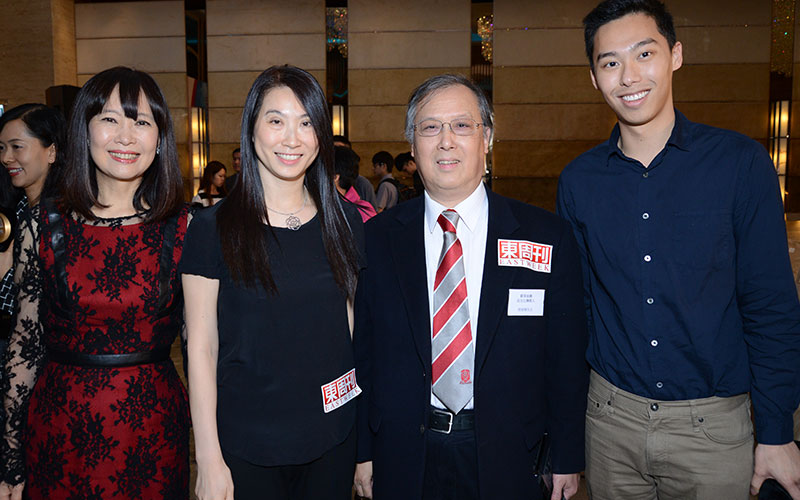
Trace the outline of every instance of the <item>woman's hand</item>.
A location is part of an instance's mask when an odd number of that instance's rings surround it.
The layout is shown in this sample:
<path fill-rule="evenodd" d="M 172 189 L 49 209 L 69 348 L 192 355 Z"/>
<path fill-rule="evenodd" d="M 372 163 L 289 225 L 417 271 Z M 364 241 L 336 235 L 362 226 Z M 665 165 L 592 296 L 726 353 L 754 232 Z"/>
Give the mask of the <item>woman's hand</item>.
<path fill-rule="evenodd" d="M 12 486 L 4 482 L 0 483 L 0 500 L 22 500 L 22 494 L 24 487 L 25 483 L 24 482 L 14 486 Z"/>
<path fill-rule="evenodd" d="M 221 458 L 207 465 L 201 466 L 198 462 L 198 475 L 195 488 L 195 493 L 198 500 L 234 500 L 232 476 L 229 469 Z M 0 500 L 4 499 L 0 495 Z"/>

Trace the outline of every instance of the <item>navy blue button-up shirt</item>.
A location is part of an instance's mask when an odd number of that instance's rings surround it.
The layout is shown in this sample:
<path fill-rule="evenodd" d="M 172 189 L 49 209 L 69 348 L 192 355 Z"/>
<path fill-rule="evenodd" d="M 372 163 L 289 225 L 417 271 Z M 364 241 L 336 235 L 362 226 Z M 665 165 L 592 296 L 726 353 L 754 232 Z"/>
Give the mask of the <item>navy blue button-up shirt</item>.
<path fill-rule="evenodd" d="M 776 173 L 763 146 L 738 133 L 690 122 L 676 110 L 676 122 L 667 144 L 647 168 L 636 160 L 626 157 L 618 147 L 619 125 L 615 127 L 608 141 L 579 156 L 564 169 L 559 182 L 557 209 L 572 224 L 581 249 L 590 337 L 587 358 L 594 370 L 617 387 L 653 400 L 679 400 L 750 393 L 756 410 L 756 429 L 759 442 L 778 445 L 793 440 L 792 414 L 797 407 L 800 369 L 800 307 L 788 257 L 785 224 Z"/>

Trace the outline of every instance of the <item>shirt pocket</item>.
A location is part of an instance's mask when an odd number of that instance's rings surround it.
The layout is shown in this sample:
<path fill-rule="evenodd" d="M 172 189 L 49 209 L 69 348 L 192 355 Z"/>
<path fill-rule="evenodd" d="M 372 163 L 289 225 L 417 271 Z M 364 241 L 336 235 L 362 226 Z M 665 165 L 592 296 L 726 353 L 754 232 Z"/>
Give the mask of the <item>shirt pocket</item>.
<path fill-rule="evenodd" d="M 671 222 L 669 259 L 678 264 L 685 270 L 712 269 L 719 269 L 725 267 L 732 260 L 734 253 L 734 244 L 732 218 L 732 212 L 728 210 L 712 210 L 708 211 L 677 212 L 673 213 Z"/>

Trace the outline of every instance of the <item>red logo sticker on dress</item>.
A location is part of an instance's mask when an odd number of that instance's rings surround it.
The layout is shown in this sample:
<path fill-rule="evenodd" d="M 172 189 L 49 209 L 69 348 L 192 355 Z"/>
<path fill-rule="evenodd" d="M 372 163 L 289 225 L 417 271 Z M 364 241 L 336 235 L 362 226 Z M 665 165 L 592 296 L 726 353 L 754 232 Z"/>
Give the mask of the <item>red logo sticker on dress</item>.
<path fill-rule="evenodd" d="M 362 392 L 356 381 L 355 367 L 345 374 L 333 381 L 321 386 L 324 412 L 328 413 L 340 407 L 358 395 Z"/>
<path fill-rule="evenodd" d="M 551 272 L 552 257 L 552 245 L 544 244 L 522 240 L 510 240 L 498 239 L 498 266 L 520 267 L 524 267 L 535 271 L 549 273 Z"/>
<path fill-rule="evenodd" d="M 468 369 L 462 369 L 461 372 L 461 384 L 466 384 L 470 383 L 470 370 Z"/>

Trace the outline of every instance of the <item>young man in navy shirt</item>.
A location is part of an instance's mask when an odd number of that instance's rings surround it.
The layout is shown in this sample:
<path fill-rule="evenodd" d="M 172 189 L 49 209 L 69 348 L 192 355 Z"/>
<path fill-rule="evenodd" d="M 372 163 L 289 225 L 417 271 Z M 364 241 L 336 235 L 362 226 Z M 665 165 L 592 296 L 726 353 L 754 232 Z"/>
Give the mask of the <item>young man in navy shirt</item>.
<path fill-rule="evenodd" d="M 671 16 L 659 0 L 606 0 L 584 18 L 586 49 L 591 68 L 591 82 L 619 118 L 609 140 L 573 160 L 560 177 L 557 211 L 572 223 L 582 256 L 590 341 L 587 357 L 592 369 L 586 424 L 587 482 L 592 499 L 694 499 L 748 498 L 748 487 L 755 494 L 765 479 L 774 476 L 796 499 L 800 499 L 800 452 L 793 442 L 792 415 L 798 404 L 798 368 L 800 364 L 800 310 L 788 256 L 783 210 L 775 170 L 764 148 L 744 135 L 691 122 L 673 107 L 672 74 L 682 65 L 682 46 L 676 39 Z M 749 398 L 755 408 L 755 433 L 759 443 L 754 453 Z"/>

